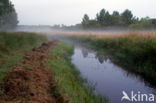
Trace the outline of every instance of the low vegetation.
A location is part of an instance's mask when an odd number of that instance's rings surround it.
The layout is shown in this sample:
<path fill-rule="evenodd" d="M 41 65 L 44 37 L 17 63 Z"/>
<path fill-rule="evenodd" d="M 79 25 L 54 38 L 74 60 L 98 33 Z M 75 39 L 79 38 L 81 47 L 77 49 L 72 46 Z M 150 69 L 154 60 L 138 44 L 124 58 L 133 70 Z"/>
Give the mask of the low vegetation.
<path fill-rule="evenodd" d="M 90 89 L 86 89 L 83 84 L 85 80 L 80 77 L 80 72 L 76 70 L 74 66 L 71 62 L 71 58 L 70 58 L 73 52 L 73 50 L 72 46 L 66 43 L 62 42 L 60 42 L 54 49 L 50 51 L 51 59 L 50 58 L 47 62 L 47 65 L 51 68 L 52 68 L 57 85 L 57 87 L 56 87 L 58 91 L 56 91 L 56 95 L 58 92 L 65 95 L 64 96 L 65 98 L 70 100 L 71 102 L 72 103 L 105 103 L 106 101 L 106 100 L 101 98 L 101 97 L 94 95 Z"/>
<path fill-rule="evenodd" d="M 20 64 L 22 58 L 25 54 L 26 52 L 30 50 L 34 47 L 39 46 L 41 43 L 46 41 L 46 37 L 39 35 L 38 35 L 31 33 L 14 33 L 0 32 L 0 82 L 1 84 L 4 78 L 11 70 L 10 68 L 15 65 Z M 1 89 L 0 92 L 2 92 Z"/>
<path fill-rule="evenodd" d="M 38 73 L 36 69 L 33 69 L 36 71 L 34 72 L 33 72 L 28 69 L 36 68 L 40 68 L 38 67 L 44 68 L 39 65 L 34 67 L 36 62 L 40 62 L 43 63 L 42 61 L 36 61 L 35 58 L 40 58 L 40 57 L 30 54 L 34 52 L 29 52 L 32 48 L 37 47 L 42 43 L 47 41 L 47 39 L 45 36 L 39 35 L 32 33 L 16 33 L 0 32 L 0 84 L 6 84 L 6 88 L 5 86 L 1 86 L 0 92 L 1 98 L 2 99 L 5 92 L 7 97 L 8 98 L 1 100 L 7 103 L 9 102 L 9 100 L 13 102 L 18 101 L 26 101 L 30 99 L 34 98 L 38 101 L 39 100 L 44 101 L 43 97 L 39 98 L 35 98 L 34 93 L 30 96 L 22 97 L 24 99 L 18 98 L 23 93 L 23 89 L 18 89 L 20 88 L 24 88 L 26 86 L 30 86 L 30 91 L 24 91 L 27 95 L 31 94 L 28 92 L 32 92 L 33 88 L 33 82 L 29 84 L 28 80 L 26 85 L 20 85 L 19 87 L 15 85 L 18 85 L 18 81 L 21 84 L 25 84 L 25 82 L 23 82 L 23 78 L 22 76 L 29 78 L 31 81 L 35 78 L 30 79 L 32 78 L 28 75 L 30 74 L 31 76 L 36 75 L 32 73 Z M 49 55 L 50 56 L 45 56 L 50 59 L 48 59 L 45 66 L 51 68 L 53 72 L 49 72 L 47 74 L 49 73 L 49 77 L 53 77 L 52 78 L 48 80 L 52 80 L 50 83 L 54 84 L 50 87 L 53 91 L 47 91 L 55 98 L 56 96 L 56 102 L 61 103 L 57 101 L 65 101 L 73 103 L 105 103 L 108 101 L 100 96 L 95 95 L 92 90 L 93 89 L 88 89 L 84 87 L 83 83 L 87 80 L 81 78 L 80 76 L 80 72 L 76 70 L 74 66 L 71 62 L 70 58 L 73 52 L 73 47 L 70 45 L 66 43 L 62 42 L 58 42 L 56 46 L 50 50 Z M 21 72 L 26 71 L 27 75 L 18 75 L 16 68 L 22 68 L 18 71 Z M 41 89 L 34 89 L 37 91 L 41 92 Z M 30 65 L 31 67 L 30 62 L 32 63 L 32 67 L 33 68 L 29 67 Z M 36 96 L 38 96 L 38 92 L 35 92 Z M 33 51 L 36 50 L 39 52 L 38 49 L 33 49 Z M 5 90 L 7 90 L 8 87 L 10 91 L 10 92 Z M 10 87 L 10 85 L 14 85 L 13 87 Z M 26 68 L 26 64 L 27 62 L 29 65 L 28 64 Z M 15 84 L 8 84 L 10 83 L 14 82 L 13 83 Z M 46 75 L 41 73 L 42 75 L 40 76 Z M 11 92 L 13 88 L 14 92 Z M 9 93 L 15 93 L 10 95 Z M 31 59 L 31 56 L 28 55 L 33 55 Z M 22 92 L 17 91 L 21 90 Z M 45 45 L 47 44 L 43 44 L 43 46 Z M 33 60 L 35 60 L 34 62 L 33 64 Z M 46 82 L 45 85 L 47 85 Z M 7 95 L 8 92 L 9 95 Z M 24 57 L 25 59 L 22 58 Z M 18 76 L 13 76 L 16 75 Z M 29 99 L 26 98 L 28 97 Z M 16 98 L 17 95 L 17 99 Z"/>
<path fill-rule="evenodd" d="M 156 35 L 154 34 L 137 34 L 133 33 L 131 34 L 120 34 L 102 35 L 92 35 L 84 36 L 86 35 L 74 36 L 72 37 L 73 39 L 82 41 L 86 44 L 102 52 L 102 53 L 106 52 L 113 56 L 117 62 L 122 63 L 122 65 L 127 66 L 129 70 L 142 75 L 145 77 L 154 84 L 156 83 Z"/>

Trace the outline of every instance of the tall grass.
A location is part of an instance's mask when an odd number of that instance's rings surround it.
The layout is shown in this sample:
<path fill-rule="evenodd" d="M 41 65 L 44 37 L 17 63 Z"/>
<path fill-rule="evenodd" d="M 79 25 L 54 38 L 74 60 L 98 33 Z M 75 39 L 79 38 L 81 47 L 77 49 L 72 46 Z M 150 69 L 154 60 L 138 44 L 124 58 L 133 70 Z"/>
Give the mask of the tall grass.
<path fill-rule="evenodd" d="M 4 32 L 0 32 L 0 83 L 4 81 L 3 80 L 7 74 L 7 73 L 11 71 L 11 69 L 10 68 L 15 65 L 19 64 L 22 58 L 26 52 L 34 47 L 39 46 L 41 43 L 46 41 L 46 37 L 41 35 L 39 35 L 32 33 L 12 33 Z M 3 91 L 1 90 L 0 90 L 1 93 Z"/>
<path fill-rule="evenodd" d="M 73 50 L 72 46 L 66 43 L 62 42 L 61 41 L 51 52 L 50 50 L 50 54 L 53 58 L 48 60 L 47 65 L 51 68 L 52 68 L 56 82 L 58 83 L 58 89 L 59 93 L 66 95 L 66 97 L 68 96 L 71 102 L 72 103 L 106 103 L 106 100 L 99 97 L 93 94 L 93 92 L 89 89 L 88 89 L 83 86 L 84 81 L 85 80 L 80 77 L 80 72 L 76 70 L 74 66 L 71 62 L 71 60 L 70 58 L 73 52 Z"/>
<path fill-rule="evenodd" d="M 0 32 L 0 56 L 3 56 L 3 54 L 11 53 L 11 51 L 23 49 L 25 49 L 38 45 L 38 43 L 39 43 L 46 40 L 46 37 L 39 35 L 31 33 L 14 33 Z"/>
<path fill-rule="evenodd" d="M 106 52 L 112 55 L 117 60 L 122 64 L 124 64 L 124 66 L 126 66 L 131 67 L 127 69 L 142 75 L 147 79 L 153 83 L 155 84 L 156 82 L 156 34 L 138 34 L 132 33 L 134 34 L 123 34 L 117 35 L 119 34 L 103 35 L 98 35 L 84 36 L 86 35 L 80 36 L 81 35 L 72 37 L 74 38 L 74 39 L 82 41 L 94 48 L 102 52 Z"/>

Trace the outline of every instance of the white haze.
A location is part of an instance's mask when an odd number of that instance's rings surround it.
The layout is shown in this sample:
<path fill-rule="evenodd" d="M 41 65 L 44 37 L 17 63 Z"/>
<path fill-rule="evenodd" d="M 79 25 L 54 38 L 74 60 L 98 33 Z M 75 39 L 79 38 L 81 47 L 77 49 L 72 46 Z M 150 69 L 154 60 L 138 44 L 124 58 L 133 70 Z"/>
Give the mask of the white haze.
<path fill-rule="evenodd" d="M 128 9 L 132 10 L 133 14 L 136 16 L 140 17 L 144 17 L 148 16 L 152 18 L 156 18 L 156 12 L 155 14 L 156 8 L 156 0 L 11 0 L 15 6 L 15 7 L 17 11 L 20 23 L 18 24 L 23 25 L 45 25 L 64 24 L 69 25 L 73 24 L 80 23 L 83 16 L 86 12 L 92 18 L 94 18 L 97 12 L 103 8 L 104 8 L 110 12 L 110 13 L 114 10 L 116 10 L 120 12 L 122 12 L 126 9 Z"/>

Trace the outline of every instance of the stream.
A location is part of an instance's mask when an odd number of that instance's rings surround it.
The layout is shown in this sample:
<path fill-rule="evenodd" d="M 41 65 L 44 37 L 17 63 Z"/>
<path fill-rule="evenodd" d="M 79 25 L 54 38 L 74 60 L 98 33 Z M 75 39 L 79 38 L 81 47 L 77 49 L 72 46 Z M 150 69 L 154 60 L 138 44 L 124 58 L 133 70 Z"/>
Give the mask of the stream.
<path fill-rule="evenodd" d="M 150 87 L 148 83 L 144 81 L 144 79 L 137 75 L 129 72 L 121 67 L 113 63 L 109 57 L 107 56 L 98 54 L 96 51 L 88 49 L 82 46 L 75 46 L 74 53 L 72 57 L 72 62 L 80 72 L 82 77 L 87 79 L 92 85 L 94 85 L 95 90 L 94 91 L 95 93 L 103 96 L 107 98 L 108 98 L 109 102 L 110 103 L 156 103 L 156 99 L 155 102 L 153 102 L 149 101 L 151 95 L 150 94 L 154 95 L 154 99 L 155 99 L 156 89 Z M 121 99 L 124 96 L 123 92 L 127 93 L 127 94 L 131 100 L 131 101 L 125 99 L 124 98 L 122 102 Z M 132 91 L 135 96 L 135 98 L 131 99 Z M 143 96 L 142 95 L 142 94 L 147 94 Z M 137 101 L 133 100 L 136 99 L 137 99 Z"/>

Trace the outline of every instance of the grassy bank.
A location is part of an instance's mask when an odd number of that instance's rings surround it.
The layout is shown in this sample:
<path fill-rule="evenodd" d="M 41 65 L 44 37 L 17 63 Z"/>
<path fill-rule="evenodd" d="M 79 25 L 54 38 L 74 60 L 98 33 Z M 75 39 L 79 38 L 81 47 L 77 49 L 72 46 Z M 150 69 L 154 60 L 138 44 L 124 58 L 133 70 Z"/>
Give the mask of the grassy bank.
<path fill-rule="evenodd" d="M 87 36 L 83 35 L 79 36 L 72 36 L 72 39 L 77 40 L 83 42 L 93 48 L 103 53 L 107 53 L 111 55 L 115 58 L 116 62 L 118 62 L 123 65 L 128 67 L 129 70 L 142 75 L 143 76 L 154 84 L 156 83 L 156 34 L 127 34 L 115 35 L 111 34 L 113 35 L 97 35 Z"/>
<path fill-rule="evenodd" d="M 10 68 L 15 65 L 19 64 L 21 60 L 25 53 L 34 47 L 36 47 L 40 45 L 41 43 L 46 41 L 46 37 L 44 36 L 39 35 L 31 33 L 14 33 L 0 32 L 0 83 L 2 82 L 4 78 L 7 74 L 7 73 L 11 71 L 11 69 Z M 0 91 L 1 93 L 1 89 Z"/>
<path fill-rule="evenodd" d="M 70 45 L 66 43 L 62 42 L 60 42 L 54 49 L 50 51 L 50 55 L 52 56 L 52 59 L 50 59 L 47 61 L 47 65 L 51 68 L 52 68 L 57 85 L 58 83 L 57 89 L 59 93 L 63 94 L 65 98 L 70 100 L 71 102 L 72 103 L 106 103 L 106 100 L 102 99 L 99 97 L 94 95 L 91 90 L 87 89 L 83 86 L 84 81 L 85 80 L 80 77 L 80 72 L 76 70 L 74 66 L 71 62 L 71 58 L 70 58 L 73 52 L 73 47 Z"/>

